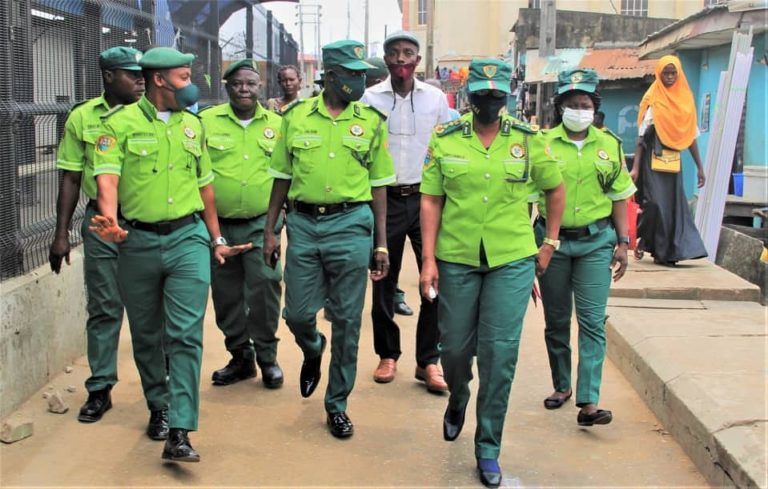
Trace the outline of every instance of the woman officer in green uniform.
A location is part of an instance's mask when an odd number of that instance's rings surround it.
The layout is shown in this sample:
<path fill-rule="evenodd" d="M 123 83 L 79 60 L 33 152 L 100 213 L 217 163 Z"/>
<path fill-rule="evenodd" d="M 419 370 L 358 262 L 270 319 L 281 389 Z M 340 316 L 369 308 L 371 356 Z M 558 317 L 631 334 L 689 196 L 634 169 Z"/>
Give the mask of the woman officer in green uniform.
<path fill-rule="evenodd" d="M 627 266 L 628 233 L 626 200 L 635 192 L 635 187 L 624 165 L 620 139 L 605 129 L 601 130 L 592 126 L 594 114 L 599 109 L 598 78 L 595 71 L 586 68 L 560 72 L 555 102 L 557 126 L 547 133 L 548 149 L 560 167 L 566 187 L 565 209 L 562 215 L 558 249 L 552 257 L 547 273 L 539 279 L 545 316 L 545 338 L 555 392 L 543 401 L 547 409 L 559 409 L 571 396 L 571 356 L 570 339 L 571 319 L 574 300 L 579 328 L 579 356 L 576 404 L 581 409 L 577 417 L 578 425 L 608 424 L 612 419 L 611 411 L 597 409 L 605 350 L 605 313 L 613 269 L 613 279 L 618 280 L 623 276 Z M 535 227 L 538 244 L 544 241 L 544 231 L 551 214 L 548 204 L 540 198 L 538 208 L 540 216 Z"/>
<path fill-rule="evenodd" d="M 479 381 L 475 451 L 480 480 L 488 486 L 498 486 L 502 480 L 498 459 L 511 384 L 514 375 L 522 326 L 534 279 L 534 269 L 543 274 L 554 251 L 552 244 L 544 244 L 537 250 L 527 208 L 529 182 L 544 192 L 551 214 L 547 232 L 552 242 L 556 241 L 565 192 L 557 165 L 546 155 L 543 138 L 535 128 L 500 113 L 509 93 L 511 66 L 495 59 L 476 59 L 471 62 L 468 84 L 472 112 L 452 122 L 435 128 L 423 170 L 421 211 L 423 266 L 420 281 L 422 294 L 433 300 L 440 293 L 438 312 L 442 363 L 451 395 L 443 420 L 443 434 L 447 441 L 456 440 L 463 426 L 465 410 L 469 401 L 473 356 L 477 355 Z"/>

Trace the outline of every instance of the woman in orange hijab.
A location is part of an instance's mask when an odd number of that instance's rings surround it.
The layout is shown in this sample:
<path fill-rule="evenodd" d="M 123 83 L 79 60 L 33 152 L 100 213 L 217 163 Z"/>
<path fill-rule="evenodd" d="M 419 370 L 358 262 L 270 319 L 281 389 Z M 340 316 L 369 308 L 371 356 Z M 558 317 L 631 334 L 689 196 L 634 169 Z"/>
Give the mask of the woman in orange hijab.
<path fill-rule="evenodd" d="M 706 181 L 696 140 L 698 132 L 695 101 L 679 60 L 676 56 L 663 56 L 656 65 L 656 79 L 643 96 L 638 116 L 639 137 L 632 169 L 630 173 L 638 188 L 636 198 L 642 210 L 638 223 L 638 242 L 635 253 L 636 258 L 641 259 L 645 250 L 650 252 L 657 264 L 673 266 L 679 261 L 706 257 L 707 253 L 691 216 L 682 184 L 682 172 L 681 152 L 688 149 L 697 167 L 698 187 L 702 187 Z"/>

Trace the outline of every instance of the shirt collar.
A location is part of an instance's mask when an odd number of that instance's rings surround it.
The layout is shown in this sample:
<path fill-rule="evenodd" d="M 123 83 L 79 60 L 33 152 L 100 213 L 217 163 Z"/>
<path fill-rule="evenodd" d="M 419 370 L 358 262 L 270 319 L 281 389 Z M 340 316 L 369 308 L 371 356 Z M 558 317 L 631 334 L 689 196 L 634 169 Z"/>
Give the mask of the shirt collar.
<path fill-rule="evenodd" d="M 395 92 L 392 83 L 392 78 L 390 74 L 385 80 L 380 83 L 369 88 L 368 90 L 374 93 L 387 93 L 394 94 Z M 420 91 L 424 90 L 425 83 L 414 77 L 414 91 Z"/>
<path fill-rule="evenodd" d="M 566 142 L 573 144 L 573 141 L 569 137 L 565 129 L 564 124 L 561 123 L 549 132 L 553 137 L 558 138 Z M 597 139 L 597 129 L 593 126 L 589 126 L 587 134 L 583 141 L 584 145 Z"/>
<path fill-rule="evenodd" d="M 229 117 L 236 122 L 240 124 L 241 119 L 235 114 L 230 101 L 226 104 L 225 115 Z M 256 109 L 252 118 L 252 120 L 260 119 L 266 116 L 266 109 L 257 101 Z"/>
<path fill-rule="evenodd" d="M 324 89 L 320 94 L 311 101 L 312 105 L 310 109 L 310 113 L 315 112 L 315 111 L 326 118 L 333 120 L 343 120 L 352 118 L 352 115 L 356 113 L 354 107 L 354 102 L 350 102 L 344 110 L 334 119 L 328 111 L 323 100 Z"/>

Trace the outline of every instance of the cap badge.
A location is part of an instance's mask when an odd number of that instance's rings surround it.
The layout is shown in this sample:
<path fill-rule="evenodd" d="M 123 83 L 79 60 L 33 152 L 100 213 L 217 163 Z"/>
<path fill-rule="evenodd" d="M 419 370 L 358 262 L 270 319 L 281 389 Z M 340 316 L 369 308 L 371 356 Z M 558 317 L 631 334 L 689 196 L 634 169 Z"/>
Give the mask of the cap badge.
<path fill-rule="evenodd" d="M 359 47 L 359 46 L 354 48 L 354 52 L 356 56 L 360 59 L 363 59 L 364 54 L 364 50 L 363 47 Z"/>
<path fill-rule="evenodd" d="M 522 145 L 518 144 L 513 144 L 510 149 L 510 152 L 512 156 L 519 159 L 519 158 L 523 158 L 525 155 L 525 150 Z"/>
<path fill-rule="evenodd" d="M 484 65 L 482 69 L 485 75 L 489 78 L 493 78 L 494 74 L 495 76 L 497 72 L 497 67 L 494 65 Z"/>
<path fill-rule="evenodd" d="M 581 72 L 576 72 L 571 75 L 570 79 L 572 83 L 578 83 L 582 81 L 583 79 L 583 73 Z"/>
<path fill-rule="evenodd" d="M 350 128 L 350 133 L 355 136 L 362 136 L 364 133 L 364 128 L 357 124 L 353 124 Z"/>
<path fill-rule="evenodd" d="M 600 149 L 597 154 L 600 159 L 604 160 L 608 160 L 609 158 L 609 157 L 608 153 L 604 150 Z"/>
<path fill-rule="evenodd" d="M 193 129 L 189 127 L 185 127 L 184 132 L 184 133 L 187 137 L 191 139 L 195 138 L 195 133 Z"/>
<path fill-rule="evenodd" d="M 268 139 L 272 139 L 275 137 L 275 133 L 273 129 L 269 127 L 268 127 L 264 129 L 263 133 L 264 137 Z"/>

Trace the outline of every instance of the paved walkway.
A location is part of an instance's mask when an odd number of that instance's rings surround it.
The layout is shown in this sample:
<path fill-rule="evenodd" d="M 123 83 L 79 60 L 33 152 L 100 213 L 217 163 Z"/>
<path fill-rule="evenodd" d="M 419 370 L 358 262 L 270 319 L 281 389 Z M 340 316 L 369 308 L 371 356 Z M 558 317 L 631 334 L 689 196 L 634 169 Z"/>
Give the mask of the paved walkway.
<path fill-rule="evenodd" d="M 18 443 L 0 446 L 0 486 L 143 487 L 153 486 L 248 487 L 479 487 L 473 460 L 474 403 L 470 404 L 465 431 L 454 444 L 441 440 L 441 420 L 447 397 L 429 394 L 413 379 L 415 318 L 399 318 L 403 330 L 404 352 L 395 383 L 376 385 L 370 376 L 378 360 L 373 353 L 369 309 L 366 305 L 360 350 L 358 381 L 348 409 L 357 431 L 353 439 L 342 441 L 332 438 L 325 428 L 322 398 L 324 385 L 308 400 L 301 399 L 297 390 L 301 355 L 285 325 L 281 325 L 280 361 L 286 373 L 286 385 L 276 392 L 265 389 L 258 379 L 227 387 L 213 387 L 209 381 L 211 372 L 229 360 L 210 308 L 206 319 L 200 432 L 192 434 L 192 442 L 202 455 L 201 464 L 161 464 L 161 444 L 143 436 L 147 415 L 125 327 L 120 354 L 121 381 L 113 391 L 114 407 L 99 424 L 86 425 L 76 422 L 76 412 L 86 396 L 82 383 L 88 372 L 85 357 L 76 360 L 72 374 L 61 373 L 47 386 L 61 390 L 72 408 L 64 416 L 47 413 L 42 389 L 17 412 L 35 422 L 35 435 Z M 513 386 L 501 458 L 505 487 L 709 487 L 693 463 L 612 362 L 606 361 L 601 406 L 614 411 L 613 424 L 586 429 L 576 426 L 577 410 L 571 401 L 558 411 L 545 411 L 541 401 L 552 391 L 543 339 L 542 309 L 531 306 L 526 320 L 517 375 Z M 410 305 L 416 305 L 417 278 L 411 255 L 402 280 Z M 72 394 L 64 390 L 71 384 L 78 389 Z M 329 324 L 321 320 L 323 330 L 328 332 Z"/>

